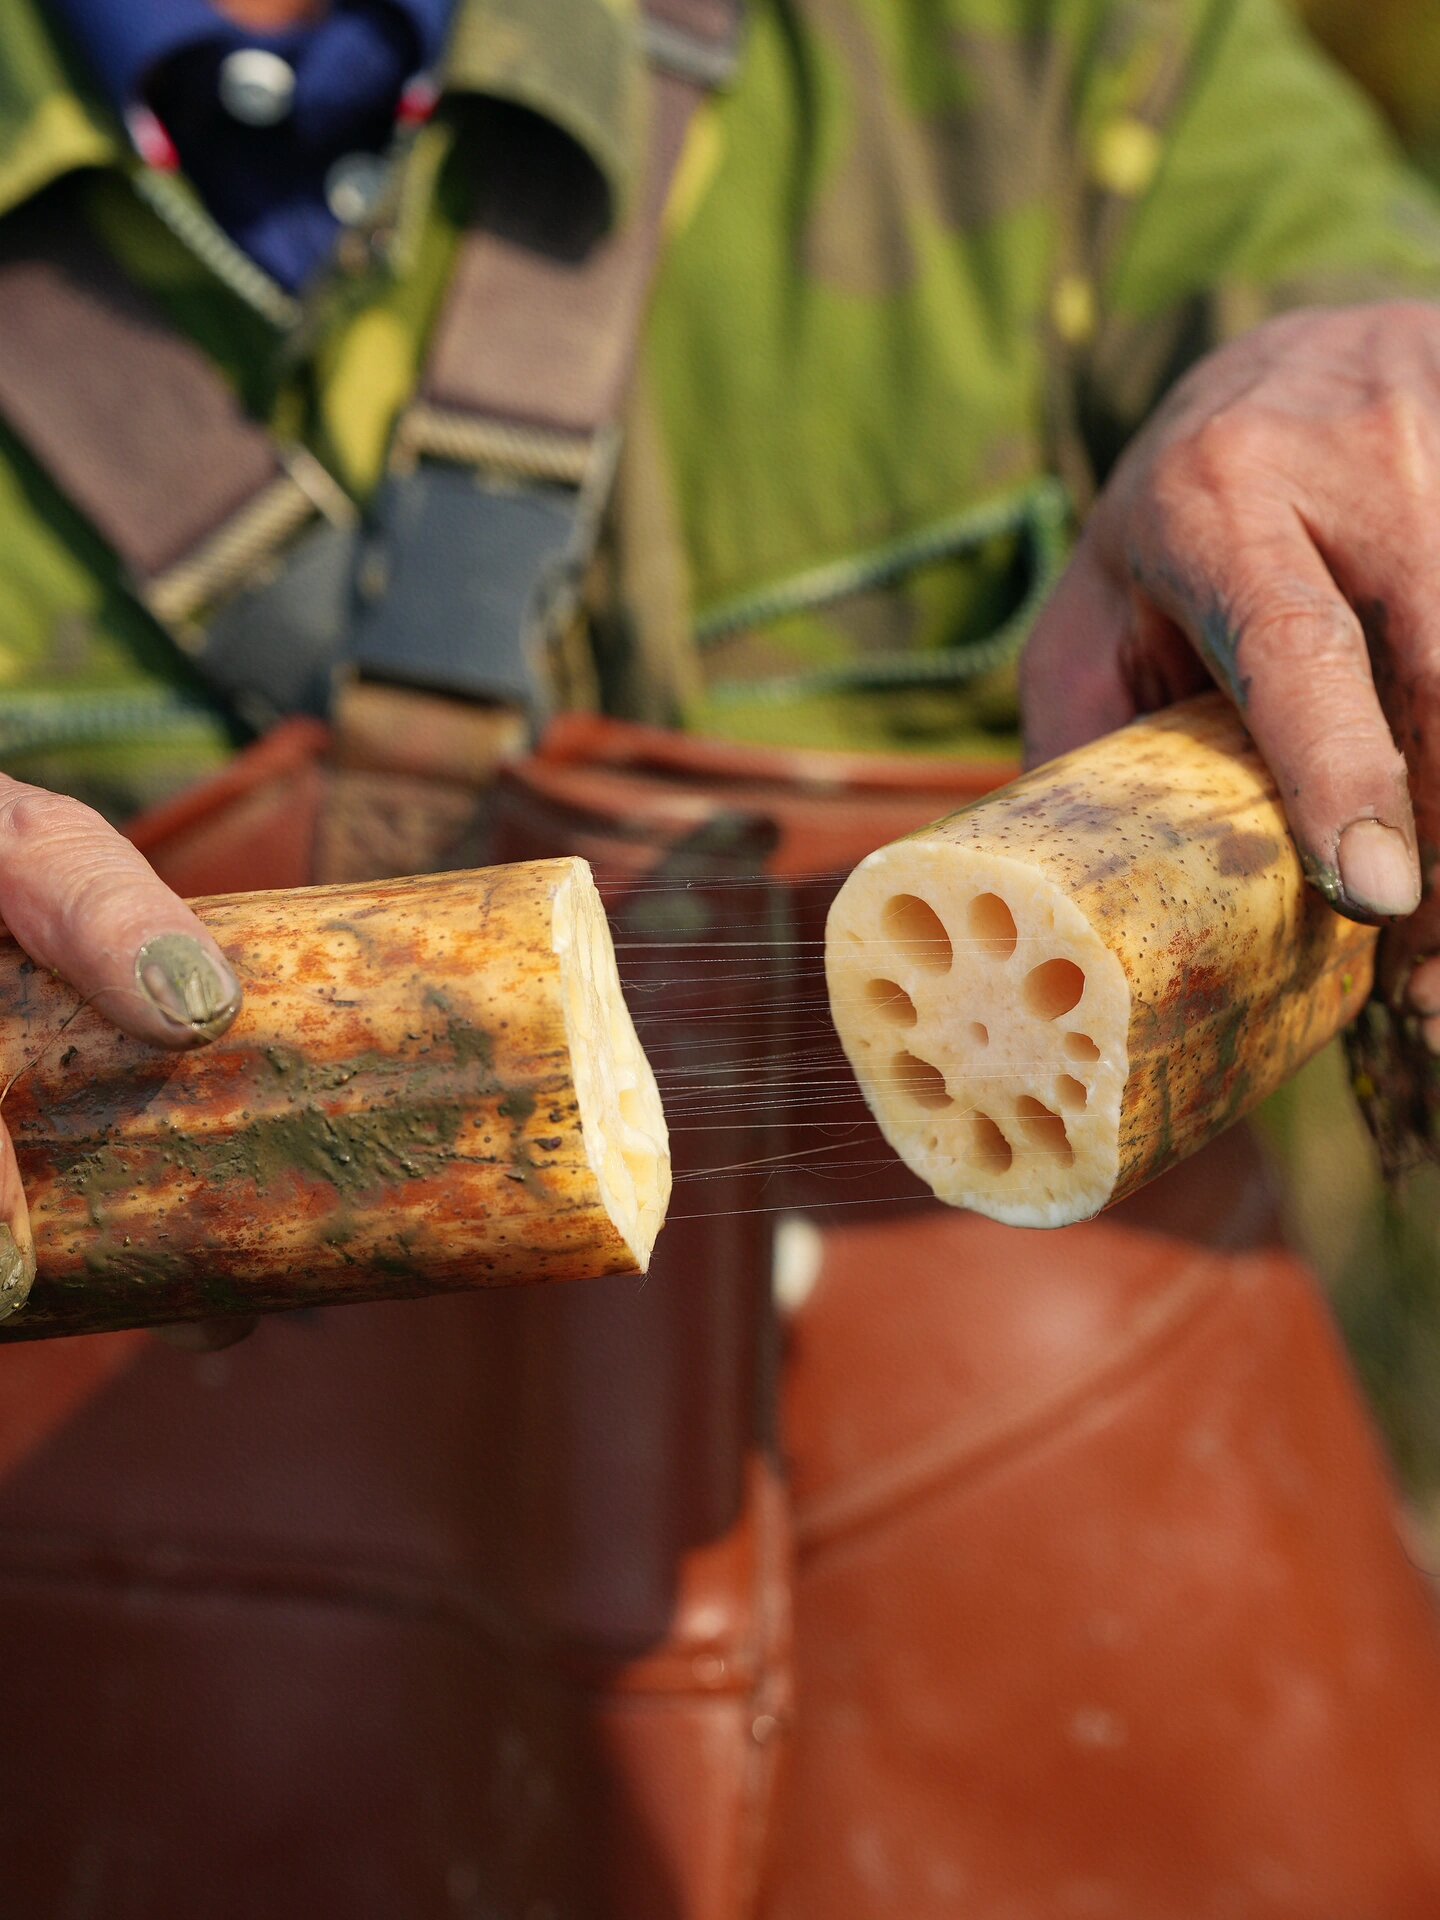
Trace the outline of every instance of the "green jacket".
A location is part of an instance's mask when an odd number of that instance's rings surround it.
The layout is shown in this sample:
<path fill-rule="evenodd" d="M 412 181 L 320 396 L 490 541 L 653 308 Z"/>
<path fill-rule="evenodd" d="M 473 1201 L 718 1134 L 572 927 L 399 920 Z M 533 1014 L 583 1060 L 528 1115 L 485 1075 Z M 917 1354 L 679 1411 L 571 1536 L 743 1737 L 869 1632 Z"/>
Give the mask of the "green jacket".
<path fill-rule="evenodd" d="M 1059 563 L 1069 527 L 1118 449 L 1182 364 L 1280 305 L 1440 289 L 1440 202 L 1403 168 L 1374 114 L 1268 0 L 752 0 L 740 74 L 695 124 L 670 207 L 670 233 L 633 396 L 615 502 L 591 592 L 595 688 L 610 709 L 747 739 L 967 752 L 1008 750 L 1013 717 L 1010 666 L 1023 629 Z M 412 384 L 484 148 L 484 100 L 499 96 L 551 117 L 590 154 L 625 218 L 641 139 L 644 94 L 629 0 L 461 0 L 439 116 L 413 143 L 388 246 L 342 250 L 333 270 L 297 305 L 241 259 L 180 182 L 144 170 L 30 0 L 0 0 L 0 217 L 44 189 L 79 197 L 106 245 L 214 358 L 255 414 L 306 443 L 362 504 L 378 481 L 392 423 Z M 0 437 L 0 765 L 123 814 L 218 766 L 238 741 L 164 634 L 128 595 L 113 557 L 8 434 Z"/>

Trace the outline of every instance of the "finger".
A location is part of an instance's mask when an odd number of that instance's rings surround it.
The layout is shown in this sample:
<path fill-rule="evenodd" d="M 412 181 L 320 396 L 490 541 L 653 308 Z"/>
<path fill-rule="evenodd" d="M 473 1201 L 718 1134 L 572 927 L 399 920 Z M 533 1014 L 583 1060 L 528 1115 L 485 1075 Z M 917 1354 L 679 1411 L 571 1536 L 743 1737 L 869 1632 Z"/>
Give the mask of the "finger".
<path fill-rule="evenodd" d="M 1152 597 L 1188 634 L 1239 707 L 1276 781 L 1309 878 L 1339 911 L 1367 922 L 1410 914 L 1420 899 L 1420 873 L 1405 764 L 1380 707 L 1361 625 L 1296 514 L 1285 508 L 1265 510 L 1249 495 L 1242 506 L 1213 496 L 1194 508 L 1180 507 L 1167 515 L 1159 552 L 1141 548 L 1135 562 Z"/>
<path fill-rule="evenodd" d="M 1393 598 L 1383 605 L 1373 602 L 1366 611 L 1367 632 L 1378 619 L 1385 631 L 1372 642 L 1383 706 L 1407 757 L 1422 867 L 1423 897 L 1415 913 L 1388 930 L 1381 947 L 1379 973 L 1381 990 L 1392 1004 L 1429 1017 L 1440 1015 L 1440 728 L 1435 710 L 1437 681 L 1424 665 L 1423 657 L 1401 642 L 1390 615 L 1396 609 Z M 1427 1043 L 1436 1051 L 1437 1032 L 1426 1031 Z M 1388 663 L 1382 675 L 1378 663 L 1382 658 Z M 1406 622 L 1412 634 L 1422 630 Z"/>
<path fill-rule="evenodd" d="M 220 948 L 189 908 L 160 881 L 143 857 L 95 812 L 77 802 L 0 776 L 0 918 L 35 962 L 63 977 L 126 1033 L 170 1047 L 188 1047 L 215 1038 L 228 1027 L 240 1007 L 241 987 Z"/>
<path fill-rule="evenodd" d="M 1128 723 L 1138 710 L 1121 669 L 1120 650 L 1130 622 L 1130 587 L 1127 579 L 1103 566 L 1094 543 L 1086 537 L 1080 544 L 1033 628 L 1020 663 L 1020 693 L 1026 765 L 1032 767 Z"/>
<path fill-rule="evenodd" d="M 1431 604 L 1413 567 L 1399 564 L 1383 597 L 1357 598 L 1383 710 L 1406 757 L 1421 865 L 1423 895 L 1415 913 L 1388 929 L 1380 950 L 1379 985 L 1389 1003 L 1428 1016 L 1440 1015 L 1440 729 L 1436 707 L 1440 684 L 1433 662 L 1440 653 L 1440 635 L 1427 634 Z M 1426 1040 L 1437 1051 L 1437 1030 L 1427 1030 Z"/>
<path fill-rule="evenodd" d="M 1132 598 L 1131 627 L 1119 655 L 1119 668 L 1139 713 L 1154 713 L 1177 701 L 1214 687 L 1212 677 L 1184 631 L 1144 594 L 1136 591 Z"/>
<path fill-rule="evenodd" d="M 258 1317 L 253 1315 L 226 1316 L 178 1323 L 155 1330 L 159 1339 L 178 1351 L 201 1354 L 221 1351 L 249 1337 L 258 1325 Z"/>
<path fill-rule="evenodd" d="M 1440 1013 L 1440 558 L 1432 554 L 1429 534 L 1440 506 L 1440 456 L 1411 487 L 1394 484 L 1380 490 L 1384 511 L 1371 513 L 1362 524 L 1343 511 L 1344 501 L 1322 501 L 1311 522 L 1319 548 L 1361 621 L 1381 709 L 1405 757 L 1421 862 L 1423 896 L 1416 912 L 1388 930 L 1380 952 L 1380 988 L 1390 1002 L 1434 1020 Z M 1440 1031 L 1432 1026 L 1425 1035 L 1433 1051 Z"/>
<path fill-rule="evenodd" d="M 0 1322 L 24 1307 L 35 1275 L 35 1257 L 28 1211 L 12 1142 L 4 1122 L 0 1119 Z"/>

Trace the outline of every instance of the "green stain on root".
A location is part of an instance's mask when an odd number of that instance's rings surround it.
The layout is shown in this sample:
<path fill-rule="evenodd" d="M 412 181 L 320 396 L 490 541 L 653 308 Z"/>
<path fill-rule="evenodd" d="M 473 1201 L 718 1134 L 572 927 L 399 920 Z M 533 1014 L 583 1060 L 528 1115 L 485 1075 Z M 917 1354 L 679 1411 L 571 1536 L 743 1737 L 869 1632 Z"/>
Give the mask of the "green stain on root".
<path fill-rule="evenodd" d="M 178 1170 L 215 1191 L 252 1189 L 263 1197 L 278 1183 L 298 1177 L 323 1183 L 343 1202 L 361 1202 L 383 1188 L 440 1174 L 451 1160 L 465 1114 L 465 1102 L 439 1102 L 333 1115 L 310 1103 L 253 1119 L 229 1136 L 193 1142 L 178 1128 L 167 1140 L 167 1157 Z M 107 1229 L 108 1201 L 135 1192 L 135 1166 L 114 1161 L 102 1150 L 76 1161 L 69 1173 L 76 1192 L 83 1197 L 93 1227 L 103 1233 Z"/>
<path fill-rule="evenodd" d="M 405 1096 L 417 1077 L 415 1061 L 372 1053 L 318 1065 L 295 1049 L 267 1047 L 265 1064 L 289 1097 L 283 1110 L 255 1117 L 229 1137 L 192 1146 L 178 1129 L 170 1141 L 176 1166 L 213 1187 L 249 1180 L 262 1195 L 278 1180 L 298 1174 L 329 1186 L 343 1201 L 357 1201 L 379 1188 L 440 1173 L 450 1159 L 467 1109 L 496 1090 L 490 1081 L 488 1036 L 479 1036 L 485 1046 L 456 1045 L 447 1033 L 448 1050 L 460 1070 L 450 1079 L 441 1067 L 427 1065 L 423 1078 L 429 1083 L 430 1097 L 419 1101 Z M 395 1099 L 377 1099 L 367 1110 L 326 1111 L 328 1102 L 361 1074 L 379 1088 L 394 1086 Z M 477 1056 L 483 1069 L 478 1077 L 472 1069 Z"/>
<path fill-rule="evenodd" d="M 382 1248 L 370 1244 L 376 1213 L 403 1184 L 443 1176 L 458 1158 L 473 1159 L 467 1128 L 478 1111 L 490 1118 L 496 1171 L 536 1193 L 547 1189 L 544 1171 L 533 1160 L 529 1133 L 541 1108 L 559 1118 L 553 1086 L 502 1086 L 496 1078 L 491 1034 L 469 1022 L 441 993 L 427 997 L 431 1016 L 401 1055 L 373 1052 L 318 1064 L 297 1048 L 274 1044 L 252 1056 L 249 1113 L 227 1134 L 187 1129 L 183 1111 L 164 1121 L 159 1137 L 138 1154 L 117 1150 L 102 1119 L 61 1175 L 85 1207 L 96 1239 L 84 1254 L 87 1285 L 98 1290 L 94 1313 L 75 1318 L 80 1305 L 72 1289 L 59 1316 L 68 1329 L 124 1324 L 128 1312 L 141 1322 L 155 1317 L 155 1298 L 183 1317 L 295 1303 L 294 1282 L 233 1286 L 225 1275 L 196 1270 L 194 1250 L 131 1243 L 118 1229 L 118 1210 L 127 1216 L 152 1164 L 164 1163 L 243 1218 L 274 1193 L 280 1206 L 297 1185 L 317 1197 L 325 1218 L 315 1224 L 332 1258 L 417 1288 L 424 1263 L 399 1236 Z M 369 1090 L 363 1108 L 351 1083 L 362 1076 Z M 353 1246 L 358 1233 L 367 1243 L 362 1254 Z"/>
<path fill-rule="evenodd" d="M 463 1118 L 459 1105 L 437 1104 L 331 1116 L 313 1105 L 256 1120 L 218 1147 L 207 1150 L 192 1170 L 218 1186 L 249 1178 L 263 1194 L 277 1181 L 297 1173 L 329 1185 L 342 1199 L 358 1200 L 376 1188 L 439 1174 L 450 1160 Z"/>
<path fill-rule="evenodd" d="M 384 1188 L 441 1174 L 452 1159 L 466 1115 L 498 1093 L 490 1035 L 460 1018 L 442 994 L 428 996 L 446 1022 L 413 1056 L 370 1053 L 318 1064 L 297 1049 L 272 1044 L 258 1057 L 261 1073 L 281 1092 L 282 1107 L 250 1117 L 230 1135 L 190 1137 L 179 1123 L 165 1137 L 166 1158 L 179 1170 L 213 1190 L 247 1186 L 264 1196 L 279 1182 L 298 1177 L 327 1186 L 342 1203 L 362 1202 Z M 106 1226 L 107 1201 L 134 1191 L 134 1166 L 115 1162 L 103 1146 L 76 1159 L 70 1176 L 97 1230 Z M 333 1111 L 337 1098 L 360 1075 L 376 1090 L 369 1107 Z M 518 1133 L 535 1105 L 529 1092 L 508 1092 L 501 1109 Z"/>
<path fill-rule="evenodd" d="M 1225 1096 L 1218 1126 L 1227 1127 L 1246 1110 L 1252 1095 L 1252 1076 L 1247 1065 L 1248 1056 L 1242 1044 L 1250 1029 L 1251 1005 L 1243 1002 L 1231 1015 L 1218 1024 L 1216 1038 L 1216 1067 Z"/>
<path fill-rule="evenodd" d="M 441 989 L 432 987 L 425 993 L 425 1005 L 441 1015 L 445 1021 L 442 1038 L 442 1045 L 452 1053 L 457 1065 L 477 1069 L 494 1079 L 494 1045 L 489 1033 L 458 1014 L 449 996 Z M 499 1091 L 498 1083 L 489 1090 Z"/>

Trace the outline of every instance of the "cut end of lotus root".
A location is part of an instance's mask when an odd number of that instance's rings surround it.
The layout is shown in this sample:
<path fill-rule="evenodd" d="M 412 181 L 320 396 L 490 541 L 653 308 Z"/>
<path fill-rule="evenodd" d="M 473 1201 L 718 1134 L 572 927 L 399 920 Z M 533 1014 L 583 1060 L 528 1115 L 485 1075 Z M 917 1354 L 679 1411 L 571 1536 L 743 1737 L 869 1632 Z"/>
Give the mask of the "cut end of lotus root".
<path fill-rule="evenodd" d="M 559 959 L 573 1081 L 588 1161 L 610 1220 L 632 1254 L 637 1273 L 647 1271 L 654 1242 L 663 1223 L 672 1185 L 668 1133 L 658 1089 L 623 997 L 609 927 L 587 863 L 578 858 L 554 897 L 553 946 Z"/>
<path fill-rule="evenodd" d="M 1034 869 L 1006 857 L 942 842 L 910 840 L 881 849 L 857 868 L 834 901 L 827 926 L 826 967 L 832 1015 L 844 1048 L 882 1133 L 904 1162 L 943 1200 L 1013 1225 L 1053 1227 L 1091 1217 L 1107 1203 L 1116 1186 L 1131 993 L 1123 968 L 1072 901 Z"/>

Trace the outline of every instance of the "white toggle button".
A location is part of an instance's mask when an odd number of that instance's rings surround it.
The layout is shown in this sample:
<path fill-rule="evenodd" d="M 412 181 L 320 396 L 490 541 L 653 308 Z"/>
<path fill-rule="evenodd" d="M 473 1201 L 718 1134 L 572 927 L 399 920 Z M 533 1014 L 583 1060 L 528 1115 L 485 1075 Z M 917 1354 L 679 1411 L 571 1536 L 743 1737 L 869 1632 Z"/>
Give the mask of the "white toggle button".
<path fill-rule="evenodd" d="M 327 171 L 324 183 L 325 198 L 330 211 L 342 225 L 352 227 L 364 223 L 379 206 L 387 184 L 389 170 L 385 157 L 374 153 L 358 151 L 338 158 Z"/>
<path fill-rule="evenodd" d="M 224 109 L 234 120 L 249 126 L 262 128 L 276 125 L 288 116 L 292 108 L 296 83 L 295 71 L 282 57 L 263 49 L 248 48 L 235 51 L 224 58 L 219 69 L 219 98 Z"/>

